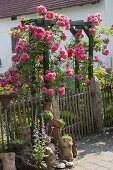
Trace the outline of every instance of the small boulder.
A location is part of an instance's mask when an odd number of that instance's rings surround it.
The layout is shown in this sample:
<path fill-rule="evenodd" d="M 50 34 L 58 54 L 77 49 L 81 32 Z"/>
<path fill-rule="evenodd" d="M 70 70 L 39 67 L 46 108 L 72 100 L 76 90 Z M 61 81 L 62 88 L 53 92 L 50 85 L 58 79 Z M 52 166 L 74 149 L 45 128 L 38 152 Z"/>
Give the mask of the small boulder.
<path fill-rule="evenodd" d="M 67 167 L 65 168 L 73 168 L 74 167 L 74 163 L 72 162 L 66 162 L 65 166 Z"/>
<path fill-rule="evenodd" d="M 54 168 L 59 169 L 65 169 L 66 166 L 65 165 L 63 162 L 59 162 L 54 164 Z"/>

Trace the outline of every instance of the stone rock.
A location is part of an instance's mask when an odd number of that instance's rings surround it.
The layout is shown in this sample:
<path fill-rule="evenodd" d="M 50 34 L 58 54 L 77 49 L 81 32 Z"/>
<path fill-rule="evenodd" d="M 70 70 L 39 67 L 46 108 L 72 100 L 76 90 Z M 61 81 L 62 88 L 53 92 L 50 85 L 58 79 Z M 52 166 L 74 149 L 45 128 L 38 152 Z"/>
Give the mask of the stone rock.
<path fill-rule="evenodd" d="M 43 162 L 41 163 L 41 167 L 43 170 L 47 170 L 47 164 Z"/>
<path fill-rule="evenodd" d="M 74 163 L 72 162 L 66 162 L 65 166 L 67 167 L 65 168 L 73 168 L 74 167 Z"/>
<path fill-rule="evenodd" d="M 56 161 L 56 156 L 52 149 L 52 148 L 46 146 L 45 148 L 47 157 L 45 157 L 45 161 L 48 167 L 52 167 L 53 165 Z"/>
<path fill-rule="evenodd" d="M 63 162 L 65 164 L 69 161 L 65 160 L 61 160 L 61 162 Z"/>
<path fill-rule="evenodd" d="M 65 163 L 61 162 L 58 162 L 54 164 L 54 168 L 59 169 L 65 169 L 66 165 L 65 167 Z"/>

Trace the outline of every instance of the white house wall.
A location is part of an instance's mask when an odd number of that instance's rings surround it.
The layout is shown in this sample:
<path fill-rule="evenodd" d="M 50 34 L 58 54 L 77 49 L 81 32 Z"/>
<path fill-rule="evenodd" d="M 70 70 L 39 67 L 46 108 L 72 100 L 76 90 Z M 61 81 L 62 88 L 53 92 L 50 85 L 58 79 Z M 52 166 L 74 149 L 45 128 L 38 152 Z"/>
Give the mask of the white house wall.
<path fill-rule="evenodd" d="M 107 0 L 101 0 L 101 2 L 93 5 L 87 5 L 75 7 L 68 8 L 57 10 L 55 12 L 64 14 L 68 16 L 69 16 L 70 19 L 75 20 L 86 20 L 88 15 L 90 14 L 97 13 L 97 12 L 101 13 L 104 20 L 105 20 L 105 24 L 111 25 L 113 22 L 112 11 L 111 7 L 113 6 L 111 5 L 111 6 L 105 3 L 109 1 Z M 9 34 L 9 33 L 11 29 L 12 28 L 18 25 L 20 22 L 21 17 L 18 17 L 17 20 L 13 21 L 11 21 L 11 18 L 4 19 L 0 19 L 0 57 L 2 61 L 2 67 L 0 68 L 0 72 L 2 73 L 6 71 L 12 64 L 11 59 L 12 53 L 11 42 L 11 38 Z M 33 18 L 35 17 L 35 13 L 34 15 L 32 14 L 33 15 L 28 15 L 28 18 Z M 113 52 L 111 49 L 111 53 L 110 56 L 113 56 Z M 109 3 L 113 4 L 113 0 L 109 0 L 111 2 Z M 70 33 L 69 36 L 69 40 L 71 36 L 71 34 Z M 109 10 L 109 14 L 108 12 Z M 108 60 L 108 57 L 107 58 Z"/>

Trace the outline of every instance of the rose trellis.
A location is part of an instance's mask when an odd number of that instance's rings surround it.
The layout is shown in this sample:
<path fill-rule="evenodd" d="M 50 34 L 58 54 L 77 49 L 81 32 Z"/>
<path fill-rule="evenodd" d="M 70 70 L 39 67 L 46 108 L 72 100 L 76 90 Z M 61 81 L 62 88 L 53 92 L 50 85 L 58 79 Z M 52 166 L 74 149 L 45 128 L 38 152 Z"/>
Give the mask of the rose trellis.
<path fill-rule="evenodd" d="M 29 93 L 29 88 L 32 95 L 36 93 L 40 94 L 40 92 L 48 97 L 57 94 L 64 95 L 66 87 L 65 81 L 66 77 L 72 77 L 75 81 L 75 87 L 78 88 L 79 86 L 79 81 L 83 79 L 84 75 L 84 80 L 86 79 L 88 84 L 93 74 L 93 62 L 97 62 L 100 64 L 102 63 L 98 56 L 93 56 L 93 51 L 102 51 L 103 55 L 109 55 L 108 43 L 109 45 L 109 39 L 108 37 L 111 33 L 113 36 L 113 27 L 102 27 L 102 21 L 101 14 L 89 15 L 86 23 L 82 20 L 78 21 L 72 21 L 66 16 L 61 14 L 59 15 L 52 11 L 48 11 L 44 6 L 37 6 L 38 18 L 34 19 L 30 19 L 22 18 L 21 24 L 18 25 L 18 30 L 11 31 L 13 32 L 11 33 L 19 37 L 19 41 L 16 45 L 16 49 L 15 50 L 16 54 L 12 56 L 12 60 L 14 63 L 15 68 L 10 68 L 7 73 L 5 78 L 0 79 L 2 89 L 5 93 L 7 85 L 11 86 L 10 93 L 17 93 L 23 89 L 23 91 Z M 67 30 L 71 32 L 74 38 L 74 42 L 69 44 L 62 44 L 63 41 L 66 41 L 67 37 L 66 33 Z M 89 41 L 83 40 L 83 31 L 87 35 Z M 84 74 L 83 76 L 82 70 Z"/>
<path fill-rule="evenodd" d="M 70 21 L 70 29 L 69 29 L 73 35 L 74 37 L 75 35 L 78 31 L 76 30 L 80 29 L 84 30 L 84 31 L 88 37 L 89 39 L 89 63 L 88 70 L 89 78 L 90 80 L 93 76 L 93 67 L 92 63 L 93 59 L 93 37 L 90 33 L 89 35 L 89 29 L 94 27 L 94 26 L 91 22 L 77 21 Z M 21 23 L 26 25 L 26 24 L 29 25 L 34 25 L 38 27 L 42 27 L 47 29 L 48 31 L 48 27 L 52 27 L 56 25 L 57 24 L 57 20 L 51 20 L 53 21 L 43 19 L 43 18 L 39 19 L 31 19 L 26 21 L 26 20 L 21 22 Z M 44 50 L 43 55 L 43 68 L 45 77 L 48 77 L 46 75 L 47 70 L 49 70 L 49 60 L 50 56 L 48 55 L 50 55 L 48 50 L 50 49 L 47 49 L 46 53 Z M 75 64 L 75 74 L 78 74 L 79 68 L 79 64 L 78 60 L 75 59 L 77 58 L 73 58 L 73 60 Z M 75 84 L 77 88 L 79 85 L 79 81 L 75 76 Z M 32 41 L 32 34 L 30 34 L 30 36 L 29 40 Z M 48 84 L 46 80 L 46 78 L 45 79 L 45 83 L 47 83 L 46 85 Z M 34 65 L 34 71 L 35 69 L 36 65 L 35 67 Z M 73 74 L 69 75 L 67 76 L 73 76 L 71 75 Z M 35 78 L 35 74 L 34 77 L 31 78 Z M 67 71 L 68 73 L 68 68 Z M 47 43 L 46 45 L 48 45 Z M 40 70 L 40 67 L 39 68 Z M 46 92 L 46 89 L 45 90 Z"/>

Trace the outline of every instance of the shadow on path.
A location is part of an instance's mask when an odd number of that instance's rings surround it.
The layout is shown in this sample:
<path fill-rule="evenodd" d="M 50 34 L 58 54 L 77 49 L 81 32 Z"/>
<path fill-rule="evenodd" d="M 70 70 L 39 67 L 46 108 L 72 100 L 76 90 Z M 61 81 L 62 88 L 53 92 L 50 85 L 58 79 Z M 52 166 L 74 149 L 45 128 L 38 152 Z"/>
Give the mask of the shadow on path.
<path fill-rule="evenodd" d="M 113 152 L 113 128 L 110 129 L 105 131 L 107 132 L 103 133 L 105 134 L 101 134 L 87 137 L 88 138 L 85 138 L 82 140 L 81 141 L 77 142 L 78 158 L 84 158 L 86 155 L 93 154 L 99 155 L 100 154 L 103 152 Z"/>

